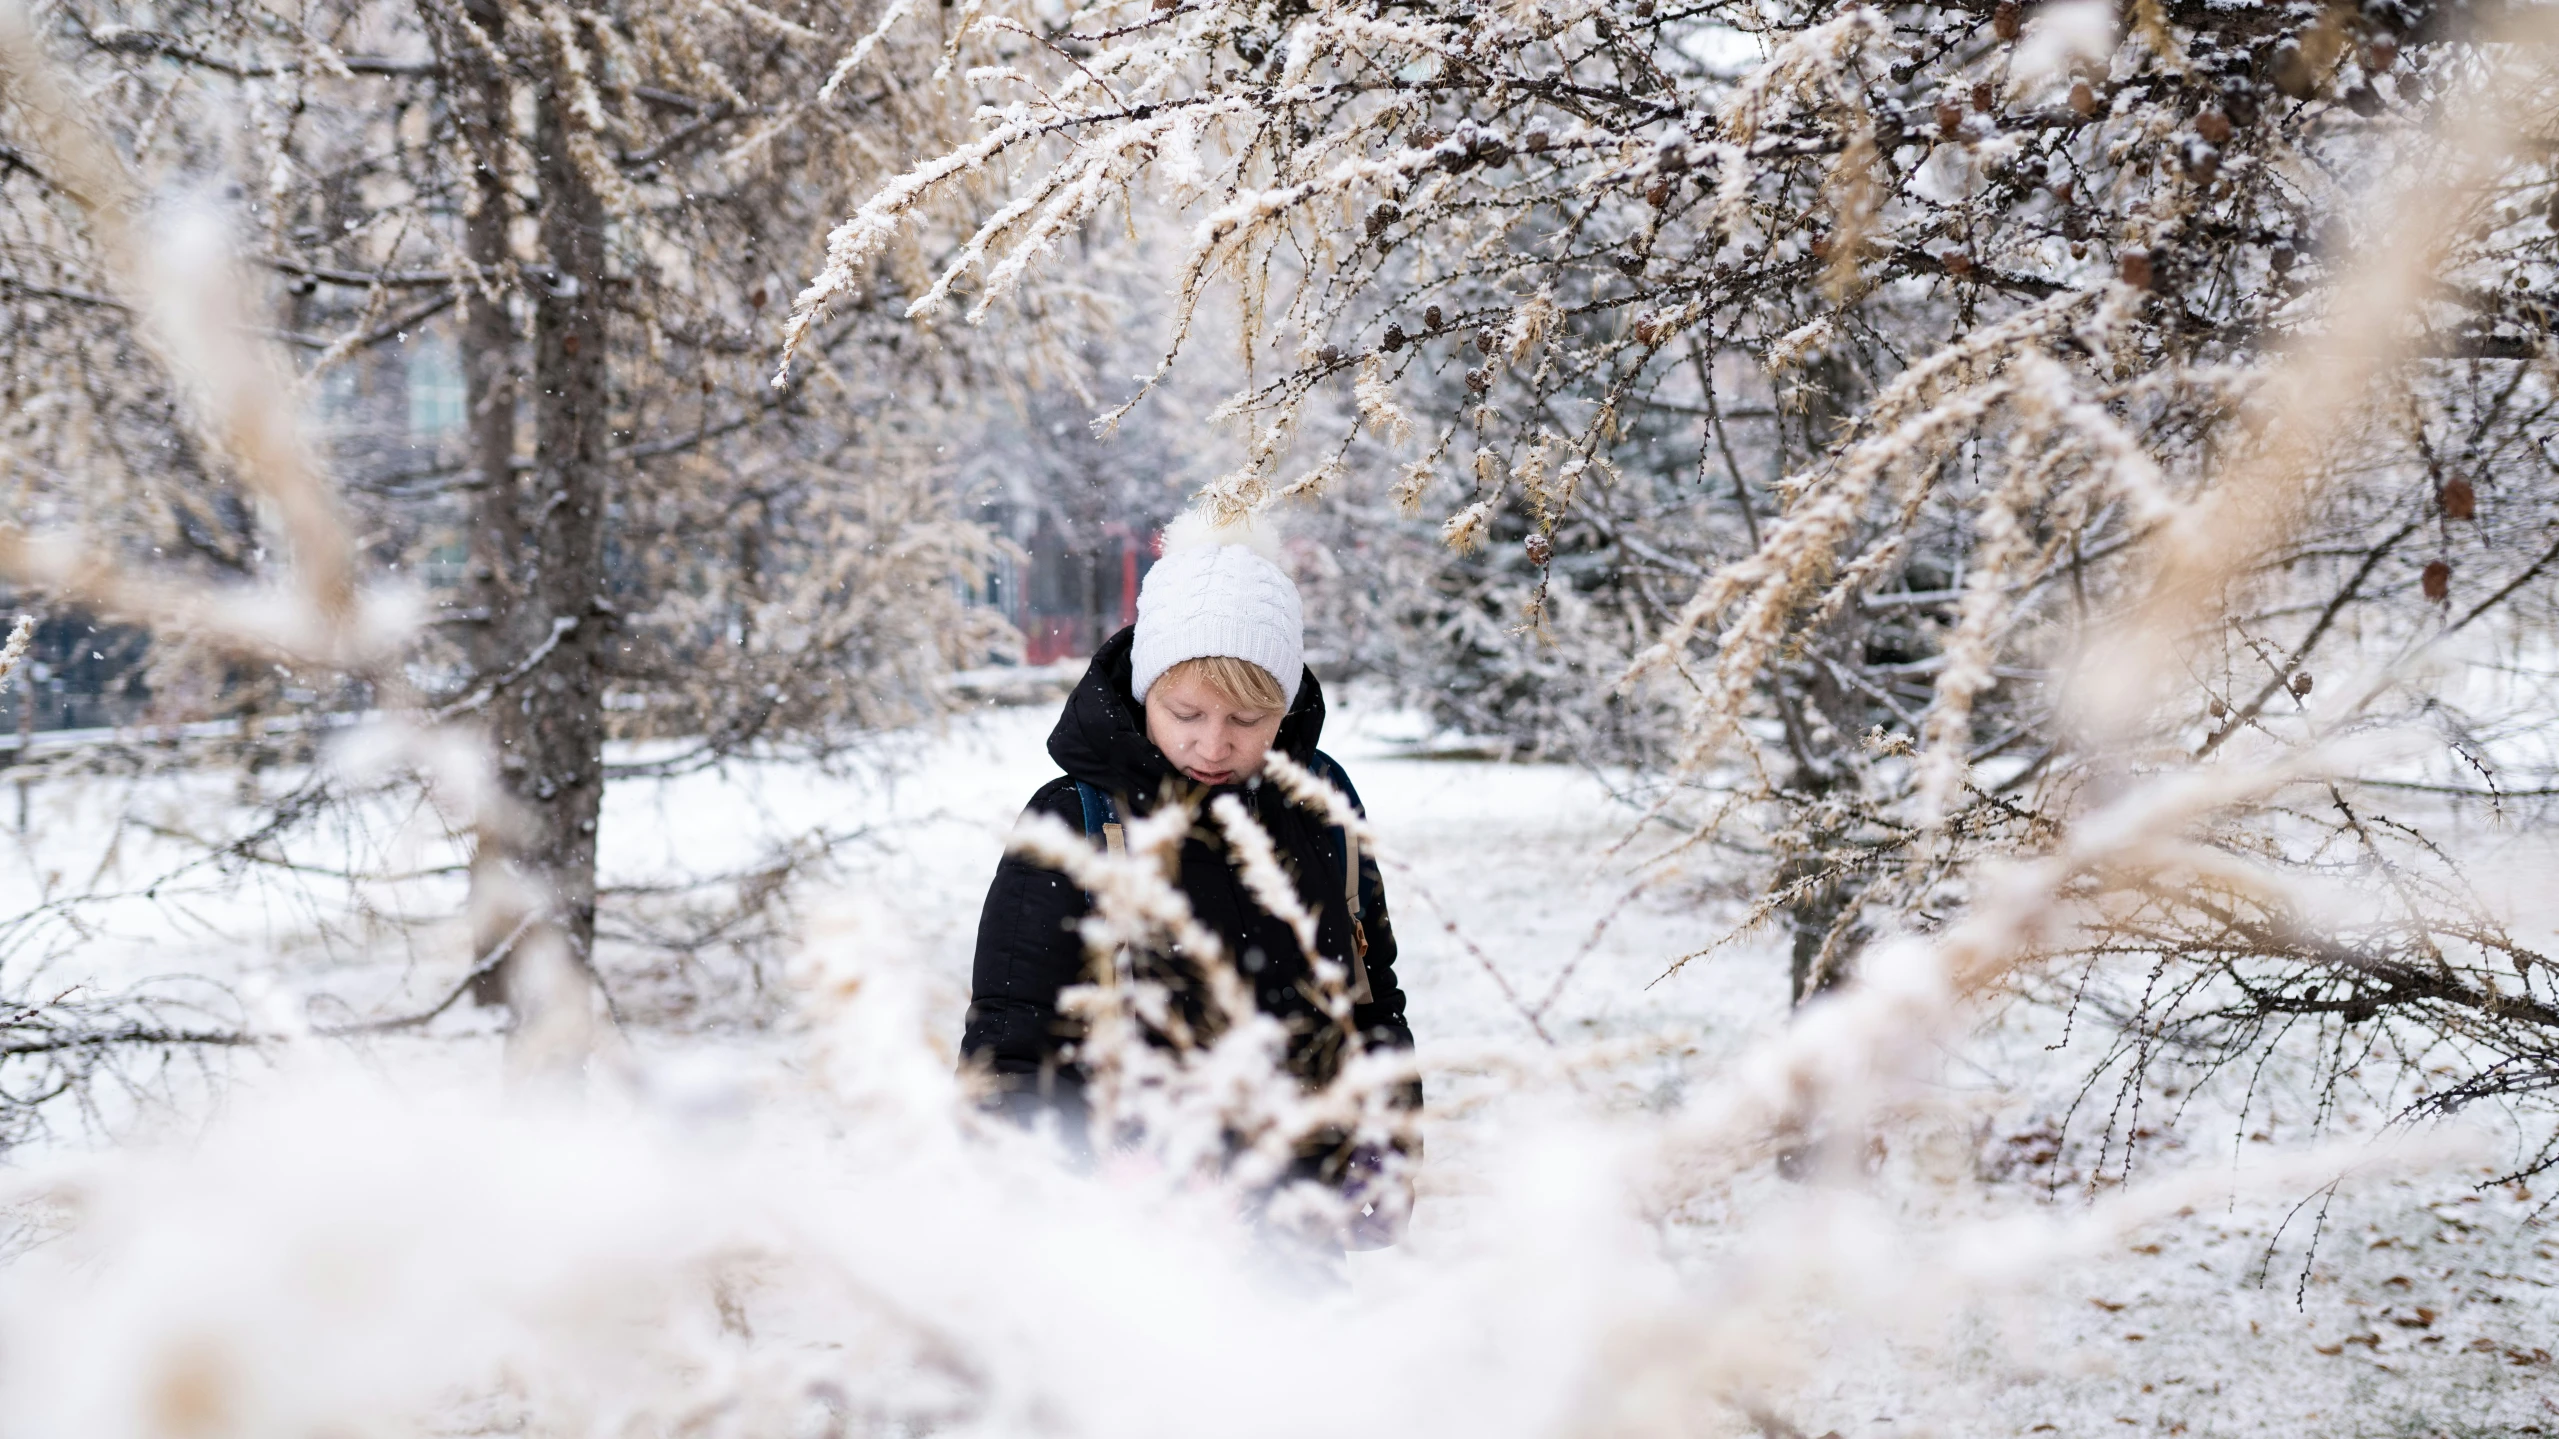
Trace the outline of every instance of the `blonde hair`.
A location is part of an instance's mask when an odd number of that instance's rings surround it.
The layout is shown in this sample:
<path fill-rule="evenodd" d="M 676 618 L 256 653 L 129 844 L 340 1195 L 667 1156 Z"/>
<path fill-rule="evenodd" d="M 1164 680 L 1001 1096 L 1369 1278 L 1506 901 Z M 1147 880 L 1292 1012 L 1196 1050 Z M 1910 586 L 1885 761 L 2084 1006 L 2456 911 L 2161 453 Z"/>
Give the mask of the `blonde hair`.
<path fill-rule="evenodd" d="M 1226 703 L 1242 708 L 1286 710 L 1287 695 L 1279 680 L 1258 664 L 1229 656 L 1204 656 L 1180 661 L 1168 667 L 1150 690 L 1170 680 L 1195 678 Z"/>

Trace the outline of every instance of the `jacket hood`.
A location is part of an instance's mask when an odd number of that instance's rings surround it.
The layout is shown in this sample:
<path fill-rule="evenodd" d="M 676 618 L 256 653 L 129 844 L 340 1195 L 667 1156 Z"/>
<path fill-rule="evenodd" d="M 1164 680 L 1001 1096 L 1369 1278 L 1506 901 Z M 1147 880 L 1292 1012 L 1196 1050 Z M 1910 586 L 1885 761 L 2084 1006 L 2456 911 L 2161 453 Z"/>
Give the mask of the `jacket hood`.
<path fill-rule="evenodd" d="M 1131 654 L 1134 626 L 1123 628 L 1103 644 L 1065 704 L 1047 745 L 1051 756 L 1068 775 L 1148 808 L 1179 771 L 1145 733 L 1143 709 L 1133 695 Z M 1310 763 L 1320 740 L 1325 711 L 1321 688 L 1311 670 L 1304 670 L 1294 703 L 1282 722 L 1272 746 L 1302 764 Z"/>

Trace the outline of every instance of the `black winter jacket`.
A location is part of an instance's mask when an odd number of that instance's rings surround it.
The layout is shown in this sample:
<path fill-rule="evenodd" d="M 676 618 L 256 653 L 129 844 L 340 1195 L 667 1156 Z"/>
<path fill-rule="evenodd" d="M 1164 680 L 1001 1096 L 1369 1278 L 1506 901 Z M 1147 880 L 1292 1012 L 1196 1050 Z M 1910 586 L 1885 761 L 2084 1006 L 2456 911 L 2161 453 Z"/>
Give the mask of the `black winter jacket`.
<path fill-rule="evenodd" d="M 963 1062 L 985 1065 L 1002 1088 L 1004 1108 L 1025 1115 L 1044 1100 L 1080 1118 L 1082 1075 L 1073 1058 L 1074 1033 L 1056 1008 L 1060 990 L 1087 979 L 1087 957 L 1075 926 L 1090 910 L 1091 898 L 1061 874 L 1009 854 L 1000 863 L 983 908 L 976 944 L 971 1003 L 962 1044 Z M 1112 794 L 1123 816 L 1145 815 L 1177 787 L 1196 789 L 1146 735 L 1142 707 L 1132 696 L 1130 653 L 1134 630 L 1124 628 L 1103 646 L 1066 704 L 1048 745 L 1065 774 L 1034 794 L 1028 812 L 1053 815 L 1081 833 L 1084 823 L 1076 778 Z M 1224 853 L 1222 839 L 1204 817 L 1180 852 L 1179 881 L 1198 919 L 1218 936 L 1256 991 L 1259 1006 L 1291 1028 L 1290 1067 L 1311 1083 L 1327 1078 L 1337 1047 L 1314 1000 L 1310 967 L 1290 928 L 1255 902 Z M 1272 784 L 1250 781 L 1229 788 L 1272 836 L 1310 911 L 1318 915 L 1317 946 L 1323 955 L 1348 960 L 1352 917 L 1320 818 L 1287 802 Z M 1369 998 L 1354 1006 L 1352 1021 L 1371 1047 L 1409 1047 L 1413 1044 L 1395 971 L 1397 948 L 1376 865 L 1363 855 L 1361 873 Z M 1325 712 L 1320 686 L 1309 670 L 1272 746 L 1305 765 L 1316 752 Z M 1148 957 L 1146 973 L 1169 987 L 1195 1022 L 1201 1008 L 1197 976 L 1178 958 Z"/>

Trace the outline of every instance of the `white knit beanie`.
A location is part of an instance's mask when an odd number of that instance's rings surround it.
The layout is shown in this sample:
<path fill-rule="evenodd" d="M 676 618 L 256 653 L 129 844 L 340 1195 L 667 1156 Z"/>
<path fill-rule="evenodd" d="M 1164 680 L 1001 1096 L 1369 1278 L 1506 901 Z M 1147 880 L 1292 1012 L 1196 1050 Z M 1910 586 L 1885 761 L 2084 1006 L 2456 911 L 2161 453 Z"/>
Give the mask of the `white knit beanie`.
<path fill-rule="evenodd" d="M 1293 708 L 1303 670 L 1303 610 L 1297 588 L 1279 565 L 1276 537 L 1251 517 L 1222 526 L 1195 512 L 1185 514 L 1166 529 L 1163 556 L 1148 572 L 1140 587 L 1131 656 L 1133 695 L 1142 702 L 1155 681 L 1172 666 L 1194 658 L 1224 656 L 1253 662 L 1277 679 Z"/>

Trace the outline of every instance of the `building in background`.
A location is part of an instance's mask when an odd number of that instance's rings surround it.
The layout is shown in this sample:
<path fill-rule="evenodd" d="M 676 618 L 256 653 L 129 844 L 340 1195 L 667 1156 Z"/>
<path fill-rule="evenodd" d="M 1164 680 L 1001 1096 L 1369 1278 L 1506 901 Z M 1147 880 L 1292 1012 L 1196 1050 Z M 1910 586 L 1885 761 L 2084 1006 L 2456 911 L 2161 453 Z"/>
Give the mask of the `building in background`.
<path fill-rule="evenodd" d="M 310 433 L 341 482 L 379 490 L 447 481 L 461 466 L 466 396 L 452 337 L 431 325 L 402 337 L 398 344 L 364 350 L 326 372 L 314 390 Z M 15 614 L 30 608 L 39 618 L 27 665 L 0 690 L 0 751 L 13 750 L 32 733 L 117 728 L 202 718 L 196 707 L 210 696 L 155 695 L 150 676 L 153 640 L 142 627 L 102 622 L 77 609 L 29 603 L 0 590 L 0 633 Z M 432 547 L 422 580 L 431 591 L 458 582 L 465 554 L 456 506 L 446 542 Z M 254 524 L 252 513 L 238 498 L 217 494 L 210 509 L 212 522 L 248 536 Z"/>
<path fill-rule="evenodd" d="M 1113 632 L 1135 621 L 1138 588 L 1146 569 L 1151 567 L 1161 532 L 1120 521 L 1104 521 L 1080 538 L 1047 514 L 1024 547 L 1027 555 L 1018 611 L 1007 611 L 1007 617 L 1024 634 L 1026 663 L 1043 664 L 1092 654 Z"/>
<path fill-rule="evenodd" d="M 997 502 L 982 507 L 980 521 L 1010 541 L 1016 552 L 997 562 L 977 598 L 1004 616 L 1023 635 L 1022 663 L 1044 665 L 1091 655 L 1116 630 L 1135 621 L 1137 591 L 1160 546 L 1160 528 L 1144 521 L 1105 520 L 1076 525 L 1050 507 Z"/>
<path fill-rule="evenodd" d="M 1126 425 L 1105 439 L 1092 432 L 1090 403 L 1062 393 L 1034 393 L 992 415 L 971 452 L 957 457 L 958 481 L 981 498 L 979 521 L 1011 543 L 1014 553 L 997 565 L 977 598 L 1000 612 L 1023 636 L 1023 662 L 1041 665 L 1088 656 L 1121 627 L 1134 622 L 1139 585 L 1160 551 L 1162 527 L 1185 503 L 1180 477 L 1192 469 L 1156 426 Z"/>
<path fill-rule="evenodd" d="M 40 615 L 26 662 L 0 691 L 0 749 L 13 747 L 23 732 L 108 728 L 135 723 L 144 717 L 152 697 L 144 677 L 149 648 L 149 634 L 138 627 L 99 623 L 78 612 L 49 611 Z M 0 628 L 18 610 L 0 597 Z"/>

